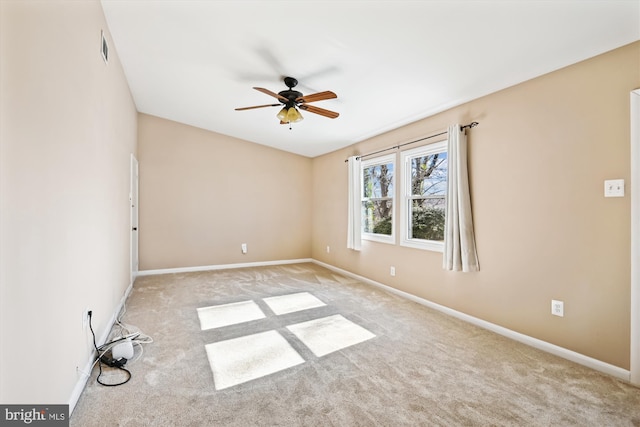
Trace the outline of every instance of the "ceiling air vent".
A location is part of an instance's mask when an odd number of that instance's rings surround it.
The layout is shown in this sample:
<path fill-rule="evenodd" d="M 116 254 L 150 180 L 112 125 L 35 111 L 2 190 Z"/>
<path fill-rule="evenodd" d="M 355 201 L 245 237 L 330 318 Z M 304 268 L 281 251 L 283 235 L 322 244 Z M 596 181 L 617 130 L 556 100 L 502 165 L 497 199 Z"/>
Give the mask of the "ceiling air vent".
<path fill-rule="evenodd" d="M 108 63 L 109 48 L 107 42 L 104 32 L 104 31 L 101 30 L 101 54 L 105 64 Z"/>

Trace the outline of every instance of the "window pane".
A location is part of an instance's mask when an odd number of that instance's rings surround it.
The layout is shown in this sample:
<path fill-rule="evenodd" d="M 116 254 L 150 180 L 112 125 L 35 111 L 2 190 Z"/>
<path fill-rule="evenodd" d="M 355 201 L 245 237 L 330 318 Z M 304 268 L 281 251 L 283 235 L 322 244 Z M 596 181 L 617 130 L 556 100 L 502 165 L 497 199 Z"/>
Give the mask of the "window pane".
<path fill-rule="evenodd" d="M 392 196 L 393 194 L 393 163 L 387 163 L 389 164 L 373 165 L 363 169 L 363 198 L 378 198 Z"/>
<path fill-rule="evenodd" d="M 408 230 L 410 239 L 421 239 L 439 241 L 444 241 L 445 203 L 445 199 L 443 195 L 442 197 L 434 197 L 409 200 L 411 215 L 411 225 Z"/>
<path fill-rule="evenodd" d="M 390 200 L 371 200 L 362 202 L 362 220 L 363 232 L 387 235 L 392 235 L 392 212 L 393 202 Z"/>
<path fill-rule="evenodd" d="M 411 159 L 411 195 L 416 196 L 441 195 L 444 196 L 446 193 L 447 167 L 447 153 L 443 152 L 429 155 L 415 157 Z"/>

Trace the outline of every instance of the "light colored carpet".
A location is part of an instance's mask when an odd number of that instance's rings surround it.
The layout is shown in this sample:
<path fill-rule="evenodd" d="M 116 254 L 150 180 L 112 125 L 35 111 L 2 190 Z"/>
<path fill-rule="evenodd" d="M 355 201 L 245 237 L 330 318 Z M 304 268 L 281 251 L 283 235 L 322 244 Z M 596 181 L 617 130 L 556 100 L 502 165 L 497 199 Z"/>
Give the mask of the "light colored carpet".
<path fill-rule="evenodd" d="M 323 306 L 327 305 L 313 295 L 307 292 L 303 292 L 301 293 L 297 293 L 273 297 L 265 298 L 264 301 L 276 315 L 281 315 Z"/>
<path fill-rule="evenodd" d="M 71 426 L 411 426 L 640 426 L 640 390 L 616 379 L 508 339 L 309 263 L 268 267 L 139 277 L 136 281 L 123 320 L 155 338 L 138 361 L 127 366 L 134 376 L 126 385 L 106 388 L 95 383 L 95 371 L 70 418 Z M 286 343 L 304 362 L 217 390 L 208 347 L 261 334 L 276 335 L 281 337 L 270 342 Z M 376 336 L 318 357 L 307 338 L 294 334 L 290 327 L 338 316 Z M 265 318 L 202 330 L 197 308 L 217 306 L 252 300 L 264 314 Z M 264 299 L 308 292 L 326 305 L 277 315 Z M 255 345 L 247 340 L 240 351 L 249 352 Z"/>
<path fill-rule="evenodd" d="M 286 327 L 319 358 L 330 353 L 344 349 L 348 347 L 365 341 L 375 337 L 374 334 L 346 319 L 341 314 L 315 319 L 289 326 Z"/>
<path fill-rule="evenodd" d="M 241 301 L 241 302 L 198 308 L 197 312 L 202 330 L 213 329 L 265 318 L 265 315 L 257 304 L 252 301 Z"/>
<path fill-rule="evenodd" d="M 277 331 L 268 331 L 209 344 L 205 346 L 208 357 L 214 377 L 214 385 L 217 391 L 266 376 L 303 363 L 305 361 Z"/>
<path fill-rule="evenodd" d="M 272 330 L 209 344 L 205 346 L 214 378 L 214 386 L 218 390 L 230 387 L 263 377 L 303 363 L 304 359 L 292 348 L 288 341 L 277 332 Z M 285 327 L 291 332 L 318 357 L 325 355 L 362 342 L 374 337 L 372 333 L 339 315 L 334 315 Z M 254 301 L 243 301 L 238 303 L 224 304 L 197 309 L 202 331 L 266 318 L 265 314 Z M 262 299 L 277 316 L 327 305 L 308 292 L 303 292 Z"/>

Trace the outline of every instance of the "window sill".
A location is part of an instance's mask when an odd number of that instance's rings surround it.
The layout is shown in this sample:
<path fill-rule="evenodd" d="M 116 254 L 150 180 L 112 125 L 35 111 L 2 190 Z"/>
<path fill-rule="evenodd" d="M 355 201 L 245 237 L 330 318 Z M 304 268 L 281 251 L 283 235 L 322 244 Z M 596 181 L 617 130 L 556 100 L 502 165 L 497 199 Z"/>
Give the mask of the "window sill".
<path fill-rule="evenodd" d="M 425 250 L 444 253 L 444 242 L 430 241 L 406 240 L 400 242 L 400 246 L 412 248 L 416 249 Z"/>
<path fill-rule="evenodd" d="M 363 241 L 364 240 L 372 241 L 389 244 L 395 244 L 395 236 L 379 235 L 372 234 L 362 233 L 361 237 Z"/>

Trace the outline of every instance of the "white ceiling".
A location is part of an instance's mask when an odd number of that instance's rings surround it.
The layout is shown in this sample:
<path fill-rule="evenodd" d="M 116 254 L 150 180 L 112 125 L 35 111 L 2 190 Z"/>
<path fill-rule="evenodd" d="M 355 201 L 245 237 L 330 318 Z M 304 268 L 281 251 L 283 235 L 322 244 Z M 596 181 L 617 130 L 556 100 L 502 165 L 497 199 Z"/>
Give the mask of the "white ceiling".
<path fill-rule="evenodd" d="M 640 0 L 382 1 L 349 0 L 241 1 L 102 0 L 106 18 L 138 111 L 310 157 L 330 152 L 496 91 L 640 39 Z M 315 106 L 339 112 L 341 117 L 333 119 L 302 111 L 305 119 L 290 130 L 275 117 L 279 107 L 234 111 L 238 107 L 277 103 L 276 99 L 252 89 L 255 85 L 276 92 L 287 89 L 281 78 L 291 75 L 299 80 L 297 89 L 306 95 L 331 89 L 339 98 L 315 102 Z"/>

